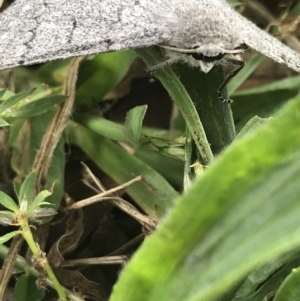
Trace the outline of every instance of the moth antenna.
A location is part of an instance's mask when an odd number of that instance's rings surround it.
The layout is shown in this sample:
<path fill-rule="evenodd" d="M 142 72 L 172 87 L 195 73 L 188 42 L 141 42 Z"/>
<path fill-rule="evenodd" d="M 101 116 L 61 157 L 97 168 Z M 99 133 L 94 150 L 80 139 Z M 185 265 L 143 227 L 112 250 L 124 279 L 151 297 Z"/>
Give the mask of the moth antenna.
<path fill-rule="evenodd" d="M 161 47 L 165 49 L 177 52 L 184 53 L 193 53 L 197 52 L 197 48 L 193 49 L 190 49 L 178 48 L 174 46 L 163 45 L 159 45 L 159 47 Z M 225 49 L 224 52 L 226 54 L 237 54 L 242 52 L 246 50 L 248 48 L 245 48 L 241 49 Z"/>

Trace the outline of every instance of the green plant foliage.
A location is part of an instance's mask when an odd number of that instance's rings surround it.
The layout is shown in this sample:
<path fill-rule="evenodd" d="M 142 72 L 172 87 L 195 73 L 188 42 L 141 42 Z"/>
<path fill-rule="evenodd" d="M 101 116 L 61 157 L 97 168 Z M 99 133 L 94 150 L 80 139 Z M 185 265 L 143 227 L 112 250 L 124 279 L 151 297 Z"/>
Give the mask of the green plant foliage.
<path fill-rule="evenodd" d="M 1 116 L 5 116 L 11 112 L 11 108 L 17 103 L 25 98 L 31 94 L 36 89 L 30 89 L 32 90 L 25 91 L 10 97 L 3 102 L 0 106 L 0 112 Z M 10 112 L 7 112 L 8 111 Z"/>
<path fill-rule="evenodd" d="M 33 172 L 31 172 L 25 179 L 20 188 L 20 191 L 18 195 L 19 200 L 19 204 L 24 201 L 31 202 L 33 201 L 33 198 L 36 186 L 36 174 Z"/>
<path fill-rule="evenodd" d="M 45 289 L 41 288 L 38 288 L 36 282 L 37 279 L 29 274 L 22 274 L 18 279 L 15 289 L 14 296 L 14 300 L 17 301 L 38 301 L 43 300 L 43 299 L 45 295 Z"/>
<path fill-rule="evenodd" d="M 274 301 L 296 301 L 300 300 L 300 289 L 299 285 L 300 277 L 300 268 L 296 268 L 292 270 L 291 274 L 287 277 L 279 288 L 275 296 Z"/>
<path fill-rule="evenodd" d="M 14 301 L 35 301 L 52 298 L 55 290 L 60 300 L 163 301 L 300 301 L 299 279 L 300 253 L 299 219 L 300 173 L 300 75 L 262 70 L 263 56 L 254 54 L 239 73 L 230 81 L 222 92 L 223 98 L 233 98 L 233 104 L 221 103 L 217 92 L 231 67 L 216 66 L 207 74 L 181 63 L 155 70 L 150 74 L 146 70 L 166 60 L 164 49 L 153 47 L 148 48 L 88 56 L 83 59 L 78 69 L 74 67 L 76 60 L 61 60 L 40 65 L 13 69 L 15 82 L 10 70 L 0 74 L 0 110 L 0 232 L 0 260 L 7 260 L 15 250 L 15 242 L 20 238 L 24 239 L 21 255 L 28 247 L 33 255 L 32 261 L 18 255 L 12 262 L 19 271 L 8 285 L 14 292 Z M 300 1 L 296 1 L 293 6 L 281 11 L 283 15 L 274 29 L 288 45 L 296 38 Z M 113 260 L 128 256 L 128 262 L 124 267 L 89 265 L 82 256 L 114 256 Z M 59 131 L 51 131 L 62 119 L 56 117 L 63 111 L 70 120 L 62 125 Z M 0 300 L 5 283 L 12 276 L 0 272 Z M 142 178 L 125 188 L 107 191 L 136 177 Z M 246 15 L 257 4 L 248 1 Z M 88 207 L 77 209 L 84 203 L 93 199 L 93 204 Z M 235 7 L 244 1 L 228 0 Z M 75 98 L 73 107 L 64 107 Z M 50 166 L 46 173 L 41 172 L 45 166 Z M 85 262 L 83 269 L 79 262 Z"/>
<path fill-rule="evenodd" d="M 6 194 L 4 192 L 0 191 L 0 204 L 6 208 L 14 212 L 17 212 L 19 208 L 13 199 Z"/>
<path fill-rule="evenodd" d="M 14 110 L 9 114 L 7 114 L 8 117 L 19 118 L 27 118 L 40 115 L 50 110 L 56 105 L 62 103 L 65 99 L 66 97 L 62 95 L 52 95 L 40 99 L 37 101 L 33 101 L 22 105 Z"/>
<path fill-rule="evenodd" d="M 300 98 L 295 98 L 269 123 L 234 143 L 200 179 L 180 199 L 177 205 L 157 232 L 145 242 L 125 270 L 115 288 L 111 300 L 166 300 L 181 301 L 212 300 L 230 288 L 256 266 L 300 245 L 300 238 L 298 234 L 300 209 L 298 203 L 300 192 L 299 184 L 300 164 L 300 138 L 298 134 L 300 130 Z M 135 283 L 134 287 L 129 283 Z"/>
<path fill-rule="evenodd" d="M 5 243 L 11 239 L 15 236 L 22 233 L 20 232 L 22 231 L 16 230 L 18 231 L 13 231 L 6 234 L 0 237 L 0 245 L 4 244 Z"/>
<path fill-rule="evenodd" d="M 141 132 L 142 130 L 142 125 L 146 112 L 147 108 L 146 104 L 145 106 L 138 106 L 128 112 L 126 118 L 125 125 L 127 129 L 126 133 L 131 144 L 136 148 L 138 148 L 140 143 L 139 141 Z"/>
<path fill-rule="evenodd" d="M 157 172 L 136 157 L 130 155 L 127 151 L 111 141 L 77 124 L 73 123 L 68 126 L 68 135 L 71 142 L 79 147 L 105 172 L 118 183 L 123 183 L 130 180 L 139 175 L 143 176 L 143 181 L 134 184 L 127 188 L 127 192 L 144 211 L 151 216 L 162 218 L 173 203 L 178 194 L 172 186 Z M 94 141 L 96 141 L 100 144 L 95 145 Z"/>
<path fill-rule="evenodd" d="M 77 87 L 76 100 L 81 103 L 87 104 L 95 99 L 101 99 L 118 84 L 125 75 L 135 57 L 134 51 L 130 50 L 127 51 L 117 52 L 98 55 L 93 56 L 86 60 L 81 66 L 80 71 L 78 76 Z"/>

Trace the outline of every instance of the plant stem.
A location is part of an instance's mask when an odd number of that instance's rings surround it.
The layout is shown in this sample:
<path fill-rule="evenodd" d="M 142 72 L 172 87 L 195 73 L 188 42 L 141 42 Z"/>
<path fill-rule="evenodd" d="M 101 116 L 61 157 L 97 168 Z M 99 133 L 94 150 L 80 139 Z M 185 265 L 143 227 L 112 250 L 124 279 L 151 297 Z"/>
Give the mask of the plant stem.
<path fill-rule="evenodd" d="M 25 239 L 29 247 L 37 261 L 37 264 L 42 267 L 42 268 L 46 273 L 53 284 L 54 289 L 57 291 L 60 300 L 67 300 L 67 296 L 63 288 L 60 284 L 52 270 L 45 255 L 39 248 L 36 244 L 34 240 L 26 216 L 24 217 L 21 215 L 19 218 L 19 222 L 22 229 L 24 239 Z"/>
<path fill-rule="evenodd" d="M 39 277 L 39 273 L 36 269 L 29 265 L 25 259 L 19 255 L 17 255 L 16 259 L 14 262 L 15 267 L 20 270 L 30 274 L 36 277 Z M 72 292 L 65 288 L 64 289 L 70 301 L 85 301 L 81 297 Z M 0 258 L 6 258 L 9 252 L 9 249 L 4 245 L 0 245 Z M 48 277 L 45 280 L 46 285 L 53 287 L 53 284 Z"/>

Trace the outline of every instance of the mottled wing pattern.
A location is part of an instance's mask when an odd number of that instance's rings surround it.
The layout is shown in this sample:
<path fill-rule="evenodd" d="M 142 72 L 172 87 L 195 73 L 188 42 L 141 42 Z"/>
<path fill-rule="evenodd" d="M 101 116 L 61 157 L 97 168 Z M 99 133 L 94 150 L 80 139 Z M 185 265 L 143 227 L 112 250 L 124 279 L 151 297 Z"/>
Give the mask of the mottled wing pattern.
<path fill-rule="evenodd" d="M 162 44 L 171 46 L 178 45 L 182 48 L 189 48 L 195 45 L 200 46 L 204 44 L 211 48 L 212 52 L 226 42 L 228 47 L 234 48 L 234 44 L 242 42 L 251 48 L 269 57 L 279 63 L 283 64 L 300 73 L 300 55 L 284 45 L 274 38 L 258 28 L 252 23 L 233 10 L 231 10 L 225 0 L 86 0 L 16 0 L 7 10 L 0 14 L 0 70 L 18 66 L 34 64 L 61 58 L 143 47 Z M 234 23 L 234 28 L 230 25 Z"/>
<path fill-rule="evenodd" d="M 16 0 L 7 10 L 0 14 L 0 70 L 15 67 L 21 65 L 28 65 L 62 58 L 141 47 L 155 45 L 166 41 L 165 37 L 167 33 L 159 30 L 159 24 L 147 6 L 149 2 L 144 0 L 36 0 Z"/>
<path fill-rule="evenodd" d="M 239 13 L 233 12 L 240 18 L 237 21 L 243 36 L 244 42 L 248 47 L 259 52 L 275 61 L 279 63 L 287 66 L 297 72 L 300 72 L 300 54 L 294 51 L 288 47 L 283 44 L 278 40 L 267 33 L 260 29 L 254 24 L 238 14 Z"/>

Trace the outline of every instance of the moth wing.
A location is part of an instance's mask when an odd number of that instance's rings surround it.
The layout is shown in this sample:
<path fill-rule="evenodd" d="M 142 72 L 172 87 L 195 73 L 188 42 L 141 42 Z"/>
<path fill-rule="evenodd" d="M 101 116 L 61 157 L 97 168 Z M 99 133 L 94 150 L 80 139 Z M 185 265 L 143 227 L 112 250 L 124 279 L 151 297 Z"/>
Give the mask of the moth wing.
<path fill-rule="evenodd" d="M 58 0 L 17 0 L 0 15 L 0 70 L 18 66 L 34 64 L 52 60 L 118 50 L 143 47 L 163 43 L 165 39 L 158 29 L 159 23 L 147 8 L 147 1 L 143 0 L 138 1 L 128 0 L 78 0 L 74 1 Z"/>
<path fill-rule="evenodd" d="M 241 31 L 243 36 L 244 42 L 247 46 L 259 52 L 275 61 L 279 63 L 287 66 L 297 72 L 300 72 L 300 54 L 294 51 L 288 47 L 283 44 L 278 40 L 259 28 L 251 22 L 239 15 L 240 19 L 240 23 Z"/>

